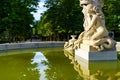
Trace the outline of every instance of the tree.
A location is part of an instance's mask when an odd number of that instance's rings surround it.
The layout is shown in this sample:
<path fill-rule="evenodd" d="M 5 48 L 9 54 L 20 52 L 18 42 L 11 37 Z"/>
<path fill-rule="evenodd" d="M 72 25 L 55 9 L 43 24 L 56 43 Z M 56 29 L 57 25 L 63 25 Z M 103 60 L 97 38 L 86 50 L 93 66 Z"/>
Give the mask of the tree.
<path fill-rule="evenodd" d="M 80 6 L 79 5 L 79 1 L 77 0 L 46 0 L 45 8 L 46 7 L 49 9 L 42 15 L 46 17 L 41 18 L 42 20 L 41 19 L 39 27 L 45 27 L 47 24 L 47 28 L 46 32 L 50 33 L 49 32 L 51 32 L 51 35 L 48 36 L 53 36 L 53 40 L 61 40 L 66 39 L 68 35 L 75 34 L 79 34 L 82 30 L 83 29 L 82 24 L 83 20 L 82 19 L 83 15 L 82 15 Z M 48 29 L 51 31 L 48 32 Z"/>
<path fill-rule="evenodd" d="M 109 31 L 114 31 L 115 33 L 115 39 L 119 40 L 117 38 L 117 34 L 120 34 L 120 12 L 119 14 L 120 8 L 118 7 L 120 4 L 120 0 L 104 0 L 104 6 L 103 10 L 105 15 L 106 26 Z"/>
<path fill-rule="evenodd" d="M 41 19 L 38 24 L 40 25 L 38 25 L 39 29 L 38 32 L 42 32 L 39 35 L 41 34 L 42 36 L 46 36 L 46 34 L 50 37 L 51 35 L 53 41 L 54 40 L 64 40 L 69 38 L 69 35 L 74 34 L 75 34 L 79 35 L 83 30 L 83 18 L 82 7 L 79 6 L 79 0 L 46 0 L 45 4 L 46 5 L 44 6 L 48 8 L 46 12 L 42 15 Z M 115 33 L 115 35 L 120 34 L 120 12 L 119 14 L 120 8 L 117 6 L 115 5 L 120 5 L 120 1 L 118 0 L 104 0 L 104 4 L 103 11 L 105 15 L 106 26 L 109 31 L 114 31 Z M 117 37 L 116 35 L 115 37 Z"/>
<path fill-rule="evenodd" d="M 13 41 L 20 39 L 26 39 L 30 37 L 31 35 L 31 29 L 30 24 L 33 24 L 34 17 L 33 16 L 31 13 L 31 12 L 36 11 L 36 8 L 38 4 L 38 0 L 3 0 L 1 1 L 0 2 L 0 8 L 1 6 L 0 12 L 1 10 L 0 15 L 1 18 L 0 23 L 0 29 L 1 33 L 0 35 L 4 35 L 0 38 L 4 37 L 3 38 L 9 39 Z"/>

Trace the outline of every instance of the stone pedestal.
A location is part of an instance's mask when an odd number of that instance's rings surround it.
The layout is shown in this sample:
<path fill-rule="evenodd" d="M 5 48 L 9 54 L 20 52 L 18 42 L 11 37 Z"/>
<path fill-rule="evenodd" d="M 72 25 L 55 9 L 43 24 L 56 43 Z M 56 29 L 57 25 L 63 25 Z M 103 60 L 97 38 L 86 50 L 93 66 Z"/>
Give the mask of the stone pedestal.
<path fill-rule="evenodd" d="M 106 60 L 117 60 L 117 54 L 116 50 L 103 51 L 95 52 L 85 50 L 81 49 L 77 49 L 76 51 L 75 49 L 75 56 L 79 56 L 81 59 L 89 61 L 93 61 Z"/>

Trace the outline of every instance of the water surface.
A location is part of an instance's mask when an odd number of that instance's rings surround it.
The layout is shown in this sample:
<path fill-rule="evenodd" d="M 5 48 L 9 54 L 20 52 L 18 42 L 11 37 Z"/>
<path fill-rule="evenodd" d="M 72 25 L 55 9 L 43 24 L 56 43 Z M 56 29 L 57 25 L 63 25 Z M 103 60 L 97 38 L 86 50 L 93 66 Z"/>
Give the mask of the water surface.
<path fill-rule="evenodd" d="M 79 75 L 74 69 L 72 64 L 70 64 L 70 60 L 66 57 L 65 58 L 63 48 L 43 48 L 39 49 L 33 49 L 17 50 L 1 51 L 0 54 L 0 80 L 81 80 Z"/>
<path fill-rule="evenodd" d="M 40 48 L 36 49 L 23 49 L 17 50 L 1 51 L 0 54 L 0 80 L 120 80 L 120 64 L 119 55 L 118 57 L 118 61 L 96 61 L 87 63 L 75 58 L 73 53 L 70 53 L 63 50 L 63 48 Z"/>

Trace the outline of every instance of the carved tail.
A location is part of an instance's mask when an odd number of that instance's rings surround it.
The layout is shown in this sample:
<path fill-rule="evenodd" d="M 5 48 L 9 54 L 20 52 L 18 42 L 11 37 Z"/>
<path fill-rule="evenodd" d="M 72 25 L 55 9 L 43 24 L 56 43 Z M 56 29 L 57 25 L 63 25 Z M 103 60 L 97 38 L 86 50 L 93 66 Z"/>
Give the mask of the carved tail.
<path fill-rule="evenodd" d="M 109 38 L 107 38 L 105 43 L 104 41 L 103 47 L 104 45 L 104 48 L 109 49 L 114 48 L 116 44 L 116 41 L 113 40 Z"/>
<path fill-rule="evenodd" d="M 103 50 L 115 48 L 116 42 L 117 41 L 115 41 L 110 38 L 104 38 L 93 42 L 92 45 L 96 47 L 98 47 L 99 50 Z"/>

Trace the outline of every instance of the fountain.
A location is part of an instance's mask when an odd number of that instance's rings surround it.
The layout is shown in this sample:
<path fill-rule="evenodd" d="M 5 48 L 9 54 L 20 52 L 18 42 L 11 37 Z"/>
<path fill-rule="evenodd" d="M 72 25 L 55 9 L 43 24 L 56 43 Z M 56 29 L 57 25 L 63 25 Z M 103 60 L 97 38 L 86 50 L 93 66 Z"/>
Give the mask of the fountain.
<path fill-rule="evenodd" d="M 91 60 L 117 60 L 117 56 L 116 47 L 115 48 L 116 44 L 116 40 L 115 42 L 112 38 L 109 37 L 109 33 L 107 29 L 106 28 L 105 23 L 105 19 L 104 15 L 102 11 L 103 4 L 103 0 L 80 0 L 80 6 L 84 8 L 83 9 L 82 11 L 84 15 L 84 24 L 83 22 L 84 31 L 79 35 L 78 39 L 73 41 L 72 44 L 73 45 L 69 45 L 71 44 L 69 41 L 66 47 L 66 43 L 64 47 L 67 50 L 66 48 L 70 48 L 72 46 L 75 51 L 74 50 L 75 55 L 76 55 L 83 59 L 88 61 Z"/>

